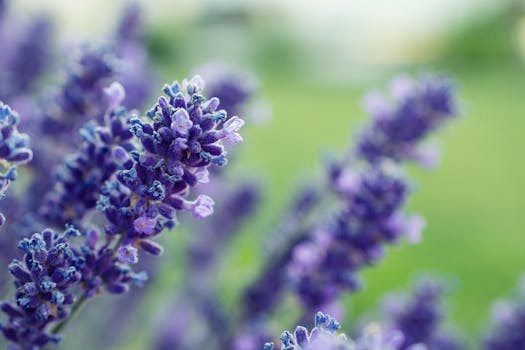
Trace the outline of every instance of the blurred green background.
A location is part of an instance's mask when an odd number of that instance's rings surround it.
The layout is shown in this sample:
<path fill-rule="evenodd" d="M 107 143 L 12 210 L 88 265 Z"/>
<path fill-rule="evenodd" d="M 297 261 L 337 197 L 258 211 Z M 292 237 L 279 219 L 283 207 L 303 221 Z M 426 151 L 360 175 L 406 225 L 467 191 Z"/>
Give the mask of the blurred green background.
<path fill-rule="evenodd" d="M 386 258 L 375 267 L 364 271 L 365 288 L 359 293 L 348 297 L 345 325 L 349 327 L 369 308 L 374 308 L 386 292 L 407 288 L 414 277 L 423 272 L 431 272 L 451 278 L 456 286 L 449 300 L 452 322 L 472 337 L 482 334 L 493 300 L 510 294 L 525 266 L 524 252 L 525 200 L 525 157 L 521 152 L 525 147 L 525 72 L 522 49 L 525 45 L 525 29 L 522 3 L 513 1 L 330 1 L 308 2 L 246 1 L 159 1 L 143 2 L 147 16 L 148 41 L 164 80 L 182 79 L 197 65 L 210 61 L 223 60 L 255 71 L 260 81 L 261 92 L 271 105 L 273 117 L 267 124 L 247 127 L 243 148 L 233 164 L 235 173 L 251 175 L 265 184 L 264 204 L 256 219 L 246 226 L 229 249 L 221 271 L 221 297 L 232 307 L 242 287 L 255 277 L 261 265 L 262 247 L 272 226 L 288 203 L 297 183 L 321 180 L 322 153 L 327 152 L 341 153 L 366 117 L 361 108 L 361 98 L 369 88 L 379 88 L 393 75 L 433 70 L 450 74 L 457 80 L 461 98 L 462 118 L 439 133 L 438 138 L 443 147 L 443 162 L 435 171 L 424 171 L 415 167 L 408 169 L 417 187 L 408 208 L 424 215 L 428 224 L 422 244 L 412 246 L 404 243 L 389 250 Z M 115 23 L 113 19 L 124 2 L 76 1 L 74 6 L 58 0 L 48 2 L 46 9 L 60 18 L 65 42 L 75 35 L 83 35 L 91 40 Z M 173 298 L 182 273 L 184 243 L 192 233 L 183 230 L 167 235 L 166 242 L 172 252 L 162 266 L 163 276 L 155 280 L 153 291 L 142 308 L 143 320 L 153 320 L 163 304 L 157 301 Z M 147 349 L 147 330 L 142 328 L 129 334 L 129 349 Z M 37 1 L 24 0 L 17 4 L 20 10 L 30 5 L 37 11 L 44 6 Z M 283 320 L 283 328 L 292 326 Z"/>

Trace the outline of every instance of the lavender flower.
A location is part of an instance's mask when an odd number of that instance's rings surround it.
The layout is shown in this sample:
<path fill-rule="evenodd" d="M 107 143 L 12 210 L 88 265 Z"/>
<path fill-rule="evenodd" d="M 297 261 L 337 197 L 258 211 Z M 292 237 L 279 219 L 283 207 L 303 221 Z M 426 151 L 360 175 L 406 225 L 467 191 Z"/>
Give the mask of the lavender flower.
<path fill-rule="evenodd" d="M 429 75 L 417 81 L 404 77 L 397 78 L 391 84 L 390 92 L 391 96 L 386 98 L 376 93 L 369 95 L 366 100 L 366 109 L 373 118 L 373 122 L 369 127 L 365 128 L 360 136 L 356 150 L 358 156 L 372 163 L 378 162 L 386 158 L 396 161 L 416 159 L 424 161 L 421 157 L 424 149 L 418 146 L 419 142 L 443 123 L 457 114 L 457 109 L 452 83 L 447 79 L 442 77 Z"/>
<path fill-rule="evenodd" d="M 122 63 L 122 67 L 118 79 L 125 88 L 127 93 L 123 106 L 130 108 L 142 108 L 152 95 L 155 80 L 152 67 L 145 44 L 142 39 L 144 35 L 143 20 L 143 12 L 138 3 L 133 2 L 125 8 L 115 33 L 114 44 L 116 53 Z"/>
<path fill-rule="evenodd" d="M 486 333 L 483 344 L 483 349 L 490 350 L 516 350 L 525 348 L 525 305 L 523 296 L 525 295 L 525 279 L 522 279 L 519 290 L 519 299 L 513 302 L 509 300 L 502 300 L 495 303 L 493 307 L 493 315 L 492 326 Z"/>
<path fill-rule="evenodd" d="M 134 149 L 132 142 L 133 135 L 129 130 L 130 126 L 128 124 L 129 115 L 120 105 L 124 99 L 125 92 L 121 84 L 115 83 L 105 90 L 109 108 L 105 117 L 105 121 L 101 126 L 94 123 L 89 124 L 80 131 L 84 140 L 77 151 L 65 158 L 64 162 L 58 169 L 52 189 L 46 195 L 40 213 L 46 223 L 59 227 L 63 226 L 67 223 L 78 222 L 84 217 L 87 212 L 95 207 L 104 183 L 113 176 L 121 164 L 130 161 L 127 151 Z"/>
<path fill-rule="evenodd" d="M 122 16 L 118 24 L 116 32 L 116 42 L 120 44 L 120 43 L 125 42 L 139 42 L 143 34 L 143 22 L 142 9 L 137 2 L 133 2 L 125 8 Z"/>
<path fill-rule="evenodd" d="M 393 333 L 383 332 L 380 327 L 375 324 L 369 325 L 361 336 L 354 340 L 347 338 L 345 334 L 339 333 L 340 325 L 335 319 L 328 315 L 318 312 L 315 316 L 315 326 L 310 332 L 304 327 L 298 326 L 293 333 L 287 331 L 283 332 L 280 338 L 282 344 L 281 350 L 315 350 L 319 349 L 328 350 L 398 350 L 402 334 L 395 332 Z M 272 343 L 266 343 L 263 350 L 274 350 L 274 344 Z"/>
<path fill-rule="evenodd" d="M 6 66 L 2 68 L 6 75 L 0 82 L 0 96 L 10 100 L 15 96 L 29 93 L 34 86 L 39 77 L 41 77 L 51 63 L 52 35 L 52 25 L 48 17 L 38 17 L 33 20 L 16 38 L 10 53 L 5 62 Z"/>
<path fill-rule="evenodd" d="M 72 292 L 72 287 L 80 282 L 81 276 L 78 270 L 78 261 L 73 250 L 69 244 L 70 236 L 79 234 L 77 230 L 67 230 L 62 235 L 50 230 L 45 230 L 40 233 L 35 233 L 32 237 L 21 241 L 18 247 L 25 252 L 23 261 L 14 260 L 9 266 L 9 270 L 15 279 L 16 294 L 14 302 L 6 302 L 2 304 L 1 309 L 9 318 L 9 322 L 1 327 L 4 335 L 9 341 L 17 344 L 23 349 L 32 349 L 44 346 L 50 342 L 58 342 L 59 338 L 49 333 L 46 328 L 49 324 L 65 319 L 70 312 L 69 307 L 76 300 Z"/>
<path fill-rule="evenodd" d="M 314 310 L 335 300 L 343 290 L 355 290 L 360 286 L 355 272 L 379 260 L 382 256 L 385 244 L 397 241 L 402 234 L 408 235 L 409 240 L 418 241 L 424 222 L 416 217 L 408 217 L 401 211 L 408 189 L 406 182 L 397 174 L 394 166 L 382 164 L 387 159 L 398 162 L 409 158 L 406 150 L 415 148 L 430 131 L 434 129 L 443 121 L 454 115 L 454 100 L 450 84 L 445 80 L 435 77 L 426 77 L 419 84 L 408 80 L 396 80 L 394 92 L 399 106 L 393 114 L 387 103 L 375 103 L 373 113 L 374 120 L 359 139 L 355 150 L 357 157 L 365 163 L 360 171 L 350 168 L 358 164 L 335 165 L 330 168 L 330 179 L 332 188 L 342 200 L 342 209 L 326 227 L 315 230 L 311 240 L 301 243 L 295 250 L 290 267 L 290 271 L 300 298 L 308 306 L 309 310 Z"/>
<path fill-rule="evenodd" d="M 443 295 L 445 291 L 444 286 L 437 281 L 429 279 L 425 279 L 416 285 L 411 297 L 406 300 L 400 300 L 396 298 L 389 299 L 387 304 L 390 315 L 389 327 L 395 330 L 400 331 L 403 335 L 403 340 L 400 345 L 400 349 L 406 349 L 410 346 L 420 344 L 425 346 L 430 349 L 462 349 L 463 345 L 454 335 L 444 330 L 442 326 L 444 315 L 442 304 Z"/>
<path fill-rule="evenodd" d="M 306 316 L 315 310 L 332 305 L 344 291 L 356 291 L 360 286 L 358 272 L 365 267 L 374 264 L 382 258 L 386 245 L 395 243 L 404 236 L 411 241 L 418 241 L 424 222 L 419 216 L 407 216 L 402 210 L 409 188 L 407 183 L 395 163 L 406 159 L 398 150 L 404 149 L 404 139 L 391 137 L 389 145 L 395 145 L 396 152 L 380 152 L 371 157 L 361 151 L 364 140 L 369 140 L 384 139 L 384 131 L 376 117 L 369 128 L 367 128 L 352 151 L 348 163 L 332 164 L 329 168 L 329 187 L 339 198 L 339 209 L 323 220 L 308 227 L 304 227 L 294 239 L 288 241 L 279 259 L 274 259 L 260 279 L 248 288 L 247 301 L 248 317 L 258 317 L 262 314 L 269 314 L 276 305 L 290 283 L 304 306 Z M 403 113 L 399 112 L 396 118 L 396 127 L 387 130 L 412 129 L 419 119 L 410 117 L 403 117 Z M 430 124 L 434 129 L 443 118 L 434 120 L 435 112 L 428 114 L 426 109 L 421 109 L 420 118 L 433 120 Z M 434 85 L 427 82 L 423 86 L 430 86 L 434 89 L 425 88 L 423 96 L 433 96 L 431 106 L 438 106 Z M 443 96 L 447 96 L 448 106 L 453 104 L 452 93 L 447 85 L 434 84 L 440 86 L 438 90 Z M 414 134 L 410 139 L 411 147 L 415 147 L 432 128 L 427 127 L 424 132 Z M 413 100 L 420 95 L 404 94 L 408 102 Z"/>
<path fill-rule="evenodd" d="M 71 133 L 77 130 L 87 122 L 93 119 L 101 121 L 107 106 L 105 102 L 103 90 L 115 76 L 116 72 L 115 68 L 116 60 L 112 54 L 103 50 L 92 50 L 86 49 L 80 53 L 68 70 L 66 79 L 48 106 L 41 124 L 43 134 L 52 134 L 54 138 L 70 137 Z"/>
<path fill-rule="evenodd" d="M 108 235 L 123 234 L 125 244 L 136 244 L 141 248 L 152 254 L 160 254 L 160 249 L 151 239 L 159 234 L 163 228 L 174 227 L 176 211 L 186 210 L 192 212 L 197 218 L 205 218 L 213 213 L 213 200 L 205 195 L 200 195 L 194 200 L 187 199 L 190 189 L 198 184 L 203 177 L 198 175 L 212 165 L 225 165 L 227 160 L 221 139 L 228 139 L 242 127 L 243 121 L 236 117 L 231 118 L 218 130 L 217 125 L 228 116 L 224 110 L 217 111 L 218 101 L 215 97 L 207 101 L 200 93 L 203 87 L 203 82 L 198 76 L 191 80 L 165 87 L 164 91 L 168 97 L 160 97 L 157 103 L 147 114 L 151 122 L 137 118 L 131 120 L 131 128 L 140 142 L 142 149 L 131 151 L 128 156 L 134 161 L 124 164 L 125 169 L 117 172 L 118 182 L 110 182 L 103 191 L 99 204 L 110 224 L 105 228 Z M 181 143 L 188 147 L 181 147 Z"/>
<path fill-rule="evenodd" d="M 399 210 L 404 202 L 408 188 L 403 179 L 394 173 L 381 169 L 375 169 L 356 175 L 358 183 L 352 191 L 346 194 L 346 203 L 334 220 L 326 227 L 318 229 L 314 234 L 313 239 L 303 242 L 295 247 L 289 269 L 298 294 L 309 310 L 330 304 L 337 298 L 343 290 L 355 290 L 360 287 L 356 272 L 365 266 L 375 263 L 382 257 L 385 244 L 397 241 L 402 234 L 403 225 L 396 225 L 401 214 Z"/>
<path fill-rule="evenodd" d="M 31 272 L 17 275 L 22 281 L 15 284 L 30 282 L 40 283 L 42 278 L 47 280 L 46 273 L 54 273 L 54 266 L 64 263 L 69 271 L 72 266 L 80 276 L 74 280 L 81 283 L 81 295 L 76 302 L 67 298 L 68 304 L 74 303 L 70 311 L 75 312 L 82 303 L 104 291 L 119 294 L 126 292 L 131 284 L 142 284 L 146 277 L 143 273 L 135 273 L 130 266 L 138 261 L 137 247 L 153 255 L 162 254 L 162 248 L 151 239 L 165 228 L 173 228 L 176 210 L 193 210 L 203 217 L 211 214 L 213 201 L 205 195 L 201 195 L 194 201 L 187 200 L 190 188 L 196 186 L 200 177 L 195 175 L 213 164 L 225 165 L 226 157 L 221 140 L 237 132 L 242 125 L 233 117 L 218 130 L 217 125 L 227 114 L 224 110 L 216 111 L 217 99 L 206 100 L 199 94 L 204 83 L 197 77 L 189 81 L 185 81 L 180 85 L 176 83 L 164 89 L 170 100 L 162 97 L 148 114 L 152 122 L 136 118 L 130 121 L 136 140 L 135 144 L 128 143 L 128 132 L 119 118 L 107 120 L 111 129 L 98 129 L 101 142 L 111 145 L 114 136 L 119 136 L 120 144 L 110 153 L 121 168 L 116 174 L 117 181 L 106 181 L 97 206 L 104 212 L 109 224 L 105 226 L 106 242 L 101 244 L 99 231 L 95 229 L 82 230 L 83 242 L 79 248 L 73 248 L 67 238 L 74 235 L 80 235 L 80 231 L 67 224 L 64 234 L 59 237 L 50 230 L 29 240 L 23 240 L 21 246 L 26 252 L 26 267 L 45 274 L 31 276 Z M 15 308 L 9 308 L 10 324 L 4 328 L 4 335 L 11 341 L 25 347 L 37 347 L 58 339 L 46 332 L 51 322 L 59 322 L 52 331 L 53 335 L 62 329 L 70 309 L 64 308 L 59 315 L 48 315 L 55 310 L 44 299 L 48 295 L 38 297 L 26 315 Z M 191 119 L 192 126 L 183 134 L 172 126 L 174 114 L 185 111 Z M 121 87 L 117 86 L 107 92 L 111 98 L 107 105 L 116 106 L 123 96 Z M 55 243 L 61 246 L 59 261 L 47 249 L 54 248 Z M 177 148 L 176 138 L 184 138 L 189 147 L 184 150 Z M 69 284 L 58 290 L 65 298 L 69 292 Z M 16 295 L 20 306 L 25 307 L 27 301 Z M 104 168 L 106 159 L 97 163 Z M 55 288 L 61 280 L 56 280 L 51 288 Z M 153 228 L 149 219 L 154 219 L 156 223 Z M 57 303 L 62 304 L 66 299 L 59 298 Z M 88 137 L 88 146 L 95 143 Z M 34 313 L 39 316 L 33 324 Z M 36 266 L 34 260 L 45 266 Z M 28 276 L 36 280 L 24 280 Z M 29 332 L 32 336 L 24 336 Z"/>

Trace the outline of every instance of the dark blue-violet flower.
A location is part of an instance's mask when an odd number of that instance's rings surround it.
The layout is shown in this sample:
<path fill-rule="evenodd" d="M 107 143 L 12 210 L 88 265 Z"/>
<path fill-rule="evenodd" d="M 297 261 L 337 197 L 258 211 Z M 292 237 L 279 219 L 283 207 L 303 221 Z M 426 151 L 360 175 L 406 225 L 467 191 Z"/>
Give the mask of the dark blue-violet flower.
<path fill-rule="evenodd" d="M 386 304 L 389 315 L 388 327 L 393 330 L 396 330 L 403 334 L 403 339 L 400 345 L 399 349 L 406 349 L 414 345 L 424 345 L 429 349 L 452 350 L 459 350 L 464 348 L 462 342 L 453 334 L 443 328 L 444 313 L 443 306 L 443 298 L 445 291 L 445 286 L 436 280 L 426 279 L 418 283 L 414 289 L 410 297 L 402 299 L 394 296 L 387 299 Z"/>
<path fill-rule="evenodd" d="M 457 115 L 457 108 L 453 86 L 449 79 L 438 76 L 428 75 L 417 81 L 404 77 L 394 79 L 391 84 L 390 96 L 385 97 L 378 93 L 373 93 L 368 96 L 365 101 L 367 111 L 373 119 L 372 123 L 364 129 L 359 138 L 356 150 L 357 155 L 371 163 L 376 163 L 386 158 L 394 161 L 417 160 L 426 165 L 432 165 L 435 161 L 436 155 L 434 150 L 420 146 L 420 141 L 433 131 L 441 126 L 443 122 Z"/>
<path fill-rule="evenodd" d="M 521 281 L 518 300 L 513 301 L 507 300 L 501 300 L 496 302 L 493 307 L 492 324 L 484 336 L 482 348 L 488 350 L 516 350 L 525 348 L 525 304 L 524 300 L 525 290 L 525 280 Z"/>
<path fill-rule="evenodd" d="M 199 76 L 190 80 L 164 87 L 167 98 L 162 96 L 147 114 L 149 120 L 137 118 L 131 118 L 131 127 L 140 143 L 142 148 L 129 153 L 129 160 L 123 163 L 125 169 L 116 173 L 118 181 L 108 182 L 97 205 L 104 213 L 110 224 L 105 227 L 107 235 L 122 235 L 124 244 L 133 244 L 152 254 L 157 255 L 161 253 L 161 248 L 151 240 L 165 228 L 172 228 L 175 224 L 175 215 L 177 211 L 188 210 L 197 218 L 205 218 L 213 213 L 214 202 L 209 196 L 202 194 L 193 200 L 187 200 L 191 188 L 200 183 L 208 182 L 208 167 L 212 165 L 226 165 L 227 159 L 222 140 L 235 144 L 243 140 L 238 132 L 244 124 L 243 120 L 237 117 L 232 117 L 218 130 L 217 126 L 228 116 L 226 111 L 217 109 L 219 102 L 217 98 L 205 99 L 201 94 L 203 83 Z"/>

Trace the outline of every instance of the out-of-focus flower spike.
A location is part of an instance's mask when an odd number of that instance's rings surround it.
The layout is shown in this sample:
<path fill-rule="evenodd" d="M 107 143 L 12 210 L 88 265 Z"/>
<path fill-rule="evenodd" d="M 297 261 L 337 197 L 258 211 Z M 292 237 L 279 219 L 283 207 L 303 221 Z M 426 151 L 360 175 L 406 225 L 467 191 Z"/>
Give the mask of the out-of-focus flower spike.
<path fill-rule="evenodd" d="M 105 49 L 83 49 L 78 52 L 74 63 L 68 68 L 65 80 L 46 110 L 41 126 L 43 132 L 53 134 L 53 138 L 66 137 L 70 139 L 70 135 L 81 127 L 88 121 L 92 119 L 101 121 L 107 107 L 104 96 L 104 89 L 116 75 L 117 58 Z"/>
<path fill-rule="evenodd" d="M 454 86 L 448 78 L 435 75 L 427 75 L 418 80 L 413 80 L 407 77 L 395 78 L 391 85 L 390 96 L 386 97 L 375 93 L 366 97 L 365 108 L 372 117 L 372 123 L 361 132 L 355 152 L 358 157 L 372 163 L 376 163 L 386 159 L 395 161 L 412 160 L 417 160 L 428 166 L 434 163 L 437 154 L 418 149 L 419 145 L 431 132 L 440 127 L 448 120 L 456 116 L 458 112 Z"/>
<path fill-rule="evenodd" d="M 492 319 L 490 328 L 485 333 L 483 344 L 480 344 L 480 348 L 487 350 L 517 350 L 525 347 L 525 332 L 522 331 L 525 329 L 525 288 L 524 287 L 525 275 L 520 282 L 517 289 L 517 297 L 513 300 L 500 300 L 494 303 L 492 310 Z"/>
<path fill-rule="evenodd" d="M 429 349 L 434 349 L 459 350 L 464 348 L 464 345 L 457 335 L 444 327 L 444 323 L 445 313 L 443 303 L 444 294 L 446 293 L 446 286 L 444 283 L 434 279 L 427 278 L 418 282 L 410 296 L 404 298 L 393 296 L 386 299 L 385 308 L 389 314 L 388 317 L 387 328 L 393 332 L 397 331 L 403 335 L 403 339 L 400 343 L 400 349 L 406 349 L 418 345 L 424 346 Z"/>
<path fill-rule="evenodd" d="M 124 11 L 117 28 L 116 35 L 116 42 L 135 42 L 140 41 L 143 34 L 143 22 L 142 9 L 138 2 L 133 2 L 125 7 Z"/>
<path fill-rule="evenodd" d="M 130 131 L 129 116 L 125 109 L 120 106 L 125 96 L 125 89 L 118 83 L 113 83 L 108 87 L 103 89 L 108 103 L 108 109 L 105 115 L 105 122 L 99 125 L 93 122 L 80 130 L 84 140 L 77 150 L 64 158 L 63 162 L 58 168 L 53 185 L 45 194 L 43 204 L 39 210 L 44 220 L 48 224 L 60 227 L 67 223 L 73 222 L 78 224 L 90 209 L 95 208 L 104 184 L 119 168 L 133 164 L 129 153 L 133 148 L 132 139 L 133 135 Z"/>
<path fill-rule="evenodd" d="M 18 35 L 15 39 L 14 47 L 7 58 L 5 70 L 6 74 L 5 81 L 0 81 L 0 96 L 11 101 L 11 97 L 18 96 L 30 93 L 35 88 L 35 84 L 51 64 L 52 58 L 52 46 L 53 31 L 52 24 L 49 17 L 41 16 L 33 19 Z"/>
<path fill-rule="evenodd" d="M 226 64 L 217 63 L 209 63 L 194 69 L 194 72 L 201 75 L 206 82 L 205 93 L 209 96 L 213 96 L 218 98 L 217 105 L 213 104 L 213 109 L 217 108 L 227 110 L 230 116 L 238 115 L 248 117 L 250 123 L 257 123 L 266 121 L 270 117 L 271 113 L 268 103 L 258 96 L 259 90 L 259 85 L 254 75 L 248 72 L 232 68 Z"/>

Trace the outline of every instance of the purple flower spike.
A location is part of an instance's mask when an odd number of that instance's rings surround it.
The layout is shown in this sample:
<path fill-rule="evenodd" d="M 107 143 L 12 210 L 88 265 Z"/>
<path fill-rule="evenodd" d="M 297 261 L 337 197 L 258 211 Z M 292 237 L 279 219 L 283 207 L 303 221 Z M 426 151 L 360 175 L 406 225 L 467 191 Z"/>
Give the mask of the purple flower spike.
<path fill-rule="evenodd" d="M 135 220 L 134 223 L 134 227 L 137 232 L 143 233 L 147 235 L 149 235 L 153 234 L 155 226 L 156 226 L 156 219 L 144 216 L 141 216 Z"/>
<path fill-rule="evenodd" d="M 500 300 L 494 303 L 492 310 L 492 318 L 491 327 L 486 332 L 483 344 L 480 348 L 486 350 L 516 350 L 524 348 L 525 344 L 525 291 L 523 288 L 524 277 L 519 284 L 517 290 L 517 300 Z"/>
<path fill-rule="evenodd" d="M 425 150 L 419 150 L 419 143 L 433 131 L 450 119 L 457 115 L 457 104 L 452 83 L 444 77 L 428 75 L 417 81 L 404 77 L 395 79 L 391 85 L 391 96 L 384 97 L 376 93 L 367 97 L 365 104 L 368 112 L 373 118 L 372 123 L 364 129 L 360 137 L 355 151 L 358 157 L 372 163 L 376 163 L 387 158 L 398 162 L 405 160 L 419 160 L 425 165 L 432 165 L 436 157 L 436 152 L 425 154 Z"/>
<path fill-rule="evenodd" d="M 392 296 L 387 299 L 385 305 L 389 313 L 390 320 L 387 325 L 391 332 L 398 332 L 404 336 L 399 343 L 399 349 L 412 349 L 420 346 L 424 346 L 429 349 L 459 350 L 464 348 L 461 340 L 453 333 L 444 327 L 444 316 L 443 299 L 446 289 L 443 284 L 435 280 L 430 279 L 426 279 L 419 282 L 415 287 L 411 296 L 402 298 Z"/>
<path fill-rule="evenodd" d="M 117 256 L 119 261 L 123 263 L 127 263 L 134 264 L 138 263 L 139 258 L 138 257 L 138 251 L 135 247 L 129 246 L 121 246 L 117 251 Z"/>

